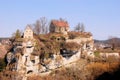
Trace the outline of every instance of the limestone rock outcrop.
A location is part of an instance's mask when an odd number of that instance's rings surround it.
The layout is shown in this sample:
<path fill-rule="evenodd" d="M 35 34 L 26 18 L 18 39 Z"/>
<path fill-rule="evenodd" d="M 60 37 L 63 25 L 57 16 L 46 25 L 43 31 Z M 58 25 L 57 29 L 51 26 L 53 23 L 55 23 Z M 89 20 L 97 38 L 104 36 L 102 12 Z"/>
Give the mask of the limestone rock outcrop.
<path fill-rule="evenodd" d="M 72 46 L 71 44 L 67 45 L 71 48 L 65 48 L 63 47 L 56 50 L 54 50 L 50 52 L 43 52 L 43 53 L 39 50 L 45 50 L 41 47 L 40 46 L 44 45 L 44 48 L 48 48 L 46 50 L 49 48 L 50 49 L 53 49 L 58 45 L 59 48 L 61 46 L 58 44 L 53 46 L 55 47 L 51 48 L 50 47 L 51 44 L 48 44 L 50 45 L 45 44 L 45 43 L 47 40 L 43 43 L 38 39 L 38 40 L 34 38 L 32 30 L 28 27 L 27 27 L 24 33 L 24 37 L 18 40 L 17 39 L 15 43 L 14 41 L 14 46 L 11 52 L 8 53 L 6 58 L 7 58 L 8 65 L 6 66 L 12 66 L 8 68 L 13 71 L 17 71 L 18 73 L 23 74 L 25 75 L 23 79 L 24 80 L 25 80 L 27 75 L 28 77 L 30 73 L 37 74 L 45 73 L 60 67 L 63 66 L 65 66 L 78 60 L 79 60 L 84 57 L 86 59 L 90 57 L 94 58 L 93 47 L 94 49 L 94 42 L 92 36 L 79 38 L 70 39 L 68 35 L 67 34 L 67 38 L 64 38 L 64 42 L 61 43 L 69 43 L 73 42 Z M 71 47 L 75 47 L 73 46 L 77 44 L 73 44 L 76 43 L 80 46 L 75 49 L 72 50 Z M 58 41 L 59 43 L 63 40 L 60 41 L 59 39 L 57 40 L 55 40 L 55 42 Z M 56 44 L 57 43 L 52 43 L 52 44 Z M 41 43 L 42 45 L 38 44 Z M 52 42 L 51 39 L 50 41 Z M 49 51 L 51 50 L 47 50 Z M 49 55 L 50 54 L 52 55 Z M 42 56 L 43 55 L 45 56 Z M 48 57 L 45 57 L 46 56 Z"/>

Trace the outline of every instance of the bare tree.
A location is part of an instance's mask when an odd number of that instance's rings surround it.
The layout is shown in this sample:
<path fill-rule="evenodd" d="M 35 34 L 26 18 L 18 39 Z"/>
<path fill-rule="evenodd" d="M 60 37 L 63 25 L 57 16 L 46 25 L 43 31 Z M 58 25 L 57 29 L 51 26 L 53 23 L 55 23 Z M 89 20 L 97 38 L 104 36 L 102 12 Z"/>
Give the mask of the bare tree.
<path fill-rule="evenodd" d="M 110 36 L 108 40 L 108 43 L 111 45 L 112 49 L 113 50 L 118 48 L 119 50 L 120 46 L 120 39 L 116 37 L 112 36 Z"/>
<path fill-rule="evenodd" d="M 34 25 L 34 29 L 33 29 L 36 34 L 40 34 L 41 30 L 41 24 L 39 20 L 38 19 Z"/>
<path fill-rule="evenodd" d="M 115 37 L 111 36 L 109 38 L 109 43 L 112 47 L 112 51 L 113 50 L 115 49 L 115 45 L 116 41 L 115 42 Z"/>
<path fill-rule="evenodd" d="M 45 17 L 41 17 L 43 18 L 40 18 L 41 28 L 42 31 L 41 32 L 42 34 L 46 34 L 48 31 L 49 30 L 48 27 L 47 19 Z"/>
<path fill-rule="evenodd" d="M 44 34 L 48 33 L 49 29 L 48 30 L 48 25 L 49 25 L 47 21 L 46 17 L 41 17 L 39 20 L 38 19 L 34 25 L 34 33 L 39 34 Z"/>
<path fill-rule="evenodd" d="M 79 22 L 75 27 L 75 29 L 74 30 L 78 32 L 79 32 L 81 31 L 81 27 Z"/>
<path fill-rule="evenodd" d="M 75 26 L 74 31 L 80 32 L 84 32 L 85 31 L 85 27 L 83 23 L 79 23 Z"/>
<path fill-rule="evenodd" d="M 62 18 L 59 18 L 60 22 L 61 21 L 67 22 L 67 20 Z"/>
<path fill-rule="evenodd" d="M 85 27 L 83 23 L 81 23 L 81 32 L 84 32 L 85 31 Z"/>

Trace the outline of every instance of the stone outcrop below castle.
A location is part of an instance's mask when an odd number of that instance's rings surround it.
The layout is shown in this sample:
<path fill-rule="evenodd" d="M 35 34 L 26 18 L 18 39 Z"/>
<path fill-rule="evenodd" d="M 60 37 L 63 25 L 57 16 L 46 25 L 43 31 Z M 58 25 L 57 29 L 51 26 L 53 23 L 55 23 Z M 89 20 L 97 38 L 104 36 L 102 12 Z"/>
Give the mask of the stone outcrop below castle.
<path fill-rule="evenodd" d="M 92 52 L 90 53 L 92 47 L 93 49 L 93 46 L 91 45 L 88 46 L 89 48 L 86 47 L 86 44 L 88 44 L 88 43 L 84 43 L 84 44 L 80 49 L 76 51 L 70 50 L 62 50 L 62 53 L 58 54 L 53 54 L 53 56 L 49 58 L 48 59 L 44 58 L 42 63 L 41 64 L 41 60 L 39 55 L 34 55 L 32 54 L 34 51 L 35 46 L 34 48 L 33 43 L 32 41 L 31 41 L 26 41 L 25 43 L 24 41 L 22 47 L 14 47 L 14 51 L 8 54 L 7 56 L 12 59 L 8 59 L 8 62 L 11 64 L 14 58 L 15 60 L 15 66 L 12 67 L 12 70 L 14 70 L 22 74 L 26 74 L 26 75 L 30 73 L 38 74 L 41 73 L 54 69 L 58 68 L 62 66 L 66 66 L 67 64 L 71 63 L 80 59 L 83 52 L 83 51 L 87 50 L 86 51 L 90 56 Z M 16 51 L 20 48 L 21 51 Z M 87 39 L 86 41 L 88 41 L 92 39 Z M 12 58 L 9 54 L 13 55 Z M 85 39 L 83 39 L 84 41 L 85 41 Z M 77 40 L 72 40 L 75 41 Z"/>
<path fill-rule="evenodd" d="M 14 42 L 13 50 L 7 54 L 7 59 L 8 63 L 7 67 L 8 66 L 10 65 L 9 69 L 13 71 L 16 71 L 21 74 L 26 75 L 23 78 L 23 80 L 26 80 L 26 76 L 29 76 L 30 73 L 35 74 L 40 74 L 45 73 L 60 67 L 63 66 L 65 66 L 78 60 L 83 57 L 86 58 L 90 57 L 94 58 L 93 50 L 93 46 L 94 42 L 92 36 L 88 37 L 80 37 L 72 39 L 69 38 L 69 34 L 68 33 L 67 38 L 63 36 L 62 37 L 63 39 L 64 40 L 60 40 L 59 35 L 57 36 L 57 40 L 53 40 L 52 41 L 48 39 L 48 40 L 41 39 L 43 40 L 43 42 L 39 41 L 41 40 L 39 39 L 34 38 L 33 33 L 30 27 L 27 27 L 24 33 L 24 37 L 18 40 L 14 40 L 17 42 Z M 71 48 L 64 48 L 66 47 L 59 48 L 61 46 L 57 43 L 62 43 L 61 42 L 62 41 L 63 46 L 64 45 L 63 43 L 72 43 L 73 45 L 70 44 L 67 46 Z M 72 50 L 71 47 L 72 46 L 73 46 L 76 45 L 77 47 L 75 50 L 74 46 Z M 54 50 L 52 51 L 51 49 L 55 49 L 53 48 L 57 47 L 56 50 Z M 50 46 L 52 43 L 52 48 L 50 48 Z M 44 49 L 48 50 L 46 53 Z M 55 43 L 53 43 L 53 41 L 57 42 Z M 46 43 L 50 43 L 51 44 L 46 44 Z M 43 46 L 43 47 L 40 46 L 44 45 Z M 43 51 L 43 52 L 40 51 L 44 50 Z M 50 34 L 49 36 L 51 37 Z M 54 37 L 56 38 L 55 35 Z M 78 46 L 79 44 L 79 48 Z M 60 35 L 61 37 L 61 34 Z M 52 36 L 53 38 L 53 35 Z M 49 42 L 50 41 L 52 42 Z M 74 44 L 75 43 L 77 44 Z M 54 45 L 55 44 L 57 45 Z M 58 47 L 57 46 L 58 44 Z M 48 57 L 45 57 L 46 56 Z"/>

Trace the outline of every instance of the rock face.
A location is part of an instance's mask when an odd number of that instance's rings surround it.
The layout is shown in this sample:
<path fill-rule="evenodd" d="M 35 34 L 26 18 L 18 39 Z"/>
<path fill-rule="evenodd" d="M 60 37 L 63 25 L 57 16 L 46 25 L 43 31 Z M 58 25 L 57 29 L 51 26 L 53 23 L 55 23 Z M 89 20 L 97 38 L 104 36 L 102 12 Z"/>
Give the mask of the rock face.
<path fill-rule="evenodd" d="M 9 45 L 0 45 L 0 58 L 4 58 L 7 53 L 7 51 L 8 51 L 6 47 Z"/>
<path fill-rule="evenodd" d="M 55 54 L 50 58 L 46 59 L 45 57 L 42 63 L 41 62 L 40 57 L 39 55 L 35 55 L 31 54 L 35 51 L 34 50 L 33 42 L 29 40 L 29 41 L 24 42 L 24 45 L 21 46 L 23 47 L 15 47 L 14 51 L 15 50 L 14 52 L 11 52 L 6 55 L 8 56 L 7 59 L 9 64 L 12 63 L 13 59 L 15 61 L 15 65 L 12 68 L 12 70 L 15 70 L 20 73 L 24 74 L 28 75 L 26 74 L 32 73 L 36 74 L 48 71 L 52 69 L 55 69 L 67 64 L 71 63 L 80 59 L 82 54 L 82 51 L 87 52 L 87 55 L 91 55 L 93 53 L 89 51 L 93 50 L 92 49 L 92 46 L 89 45 L 88 49 L 86 46 L 88 44 L 84 44 L 83 47 L 82 47 L 78 50 L 77 51 L 65 50 L 60 51 L 60 54 Z M 19 48 L 20 48 L 21 51 L 19 51 Z"/>
<path fill-rule="evenodd" d="M 34 52 L 34 47 L 32 46 L 27 45 L 23 47 L 24 48 L 20 50 L 23 50 L 22 53 L 20 53 L 16 51 L 15 52 L 17 53 L 11 52 L 10 51 L 7 55 L 7 58 L 8 64 L 14 63 L 13 61 L 15 61 L 15 65 L 14 67 L 13 65 L 12 70 L 15 70 L 23 74 L 28 74 L 32 72 L 37 74 L 38 73 L 43 72 L 47 70 L 54 69 L 67 64 L 74 61 L 78 60 L 80 57 L 80 52 L 75 52 L 77 53 L 73 54 L 74 55 L 68 58 L 64 57 L 63 58 L 61 54 L 55 54 L 54 53 L 53 58 L 49 59 L 45 59 L 44 62 L 44 64 L 40 64 L 40 60 L 39 56 L 33 55 L 32 54 L 33 50 Z M 27 44 L 30 42 L 26 43 Z M 14 47 L 17 48 L 19 47 Z M 16 50 L 18 49 L 13 49 Z"/>
<path fill-rule="evenodd" d="M 80 49 L 75 50 L 61 49 L 58 53 L 54 54 L 53 54 L 48 58 L 42 58 L 41 60 L 41 55 L 39 51 L 38 54 L 39 55 L 33 54 L 33 53 L 37 52 L 35 51 L 36 47 L 35 45 L 37 40 L 36 41 L 33 37 L 33 31 L 29 28 L 31 27 L 27 27 L 24 33 L 24 35 L 23 39 L 20 39 L 24 41 L 19 41 L 19 44 L 21 45 L 16 45 L 13 47 L 13 51 L 9 52 L 7 55 L 8 66 L 11 65 L 13 66 L 9 68 L 11 69 L 9 70 L 13 70 L 25 75 L 24 77 L 23 80 L 27 79 L 25 77 L 26 76 L 27 76 L 31 73 L 37 74 L 52 70 L 53 69 L 54 69 L 58 68 L 62 66 L 66 66 L 66 65 L 76 61 L 80 59 L 83 55 L 86 58 L 90 57 L 94 57 L 93 52 L 93 42 L 94 44 L 92 36 L 88 38 L 71 39 L 67 39 L 66 42 L 66 43 L 69 42 L 75 42 L 81 45 L 82 46 L 78 48 Z"/>
<path fill-rule="evenodd" d="M 81 52 L 81 57 L 85 58 L 90 57 L 94 58 L 94 44 L 93 37 L 91 36 L 87 38 L 81 37 L 83 38 L 71 39 L 67 39 L 66 42 L 75 42 L 82 45 L 81 50 L 82 54 Z"/>
<path fill-rule="evenodd" d="M 65 58 L 63 58 L 63 64 L 65 65 L 73 62 L 79 60 L 81 56 L 81 52 L 80 51 L 82 50 L 79 50 L 79 51 L 74 54 L 74 55 L 67 59 Z"/>
<path fill-rule="evenodd" d="M 19 57 L 17 63 L 17 69 L 16 70 L 21 72 L 21 71 L 25 73 L 26 74 L 30 72 L 32 72 L 37 73 L 38 71 L 38 70 L 39 56 L 33 56 L 32 53 L 34 49 L 34 47 L 30 45 L 33 45 L 31 44 L 24 46 L 23 51 L 23 55 L 19 55 Z M 31 43 L 29 42 L 25 44 Z M 16 54 L 17 54 L 17 53 L 16 52 Z M 33 57 L 33 58 L 32 59 L 32 57 Z"/>

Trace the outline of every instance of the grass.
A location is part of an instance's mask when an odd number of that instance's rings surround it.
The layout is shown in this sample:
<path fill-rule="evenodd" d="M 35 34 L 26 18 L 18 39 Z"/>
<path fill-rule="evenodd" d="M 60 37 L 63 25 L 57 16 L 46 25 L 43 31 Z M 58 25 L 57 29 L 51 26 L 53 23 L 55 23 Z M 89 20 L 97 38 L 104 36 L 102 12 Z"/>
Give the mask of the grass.
<path fill-rule="evenodd" d="M 99 51 L 95 51 L 94 54 L 96 57 L 99 57 L 100 52 Z"/>

